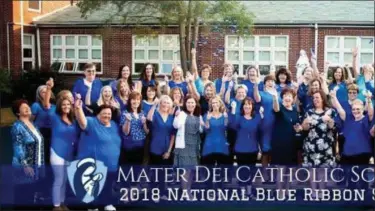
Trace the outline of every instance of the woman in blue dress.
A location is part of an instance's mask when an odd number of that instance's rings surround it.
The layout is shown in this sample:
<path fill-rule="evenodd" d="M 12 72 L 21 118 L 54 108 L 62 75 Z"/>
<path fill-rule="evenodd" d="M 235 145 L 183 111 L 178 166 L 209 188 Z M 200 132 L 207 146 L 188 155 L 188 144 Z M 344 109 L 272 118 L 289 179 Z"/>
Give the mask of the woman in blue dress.
<path fill-rule="evenodd" d="M 116 101 L 119 103 L 120 109 L 120 113 L 124 112 L 126 109 L 126 107 L 129 95 L 131 91 L 130 90 L 127 86 L 126 83 L 126 81 L 122 79 L 119 79 L 117 83 L 117 90 L 118 90 L 116 95 L 115 96 Z"/>
<path fill-rule="evenodd" d="M 310 67 L 306 67 L 303 71 L 302 73 L 302 77 L 298 82 L 299 86 L 298 87 L 297 95 L 299 110 L 303 115 L 311 106 L 311 99 L 309 95 L 308 94 L 309 90 L 309 86 L 310 82 L 313 78 L 313 74 L 314 70 Z"/>
<path fill-rule="evenodd" d="M 74 113 L 73 104 L 69 98 L 65 97 L 61 97 L 57 99 L 56 106 L 56 112 L 49 115 L 49 120 L 50 118 L 52 128 L 51 149 L 50 148 L 51 153 L 50 160 L 54 174 L 54 180 L 52 190 L 52 201 L 54 206 L 54 210 L 68 210 L 68 208 L 64 205 L 67 181 L 67 166 L 73 157 L 73 145 L 76 144 L 79 137 L 79 128 L 74 118 Z M 46 82 L 47 90 L 44 102 L 49 107 L 50 98 L 54 84 L 53 79 Z"/>
<path fill-rule="evenodd" d="M 55 112 L 56 106 L 53 104 L 49 103 L 48 107 L 44 102 L 45 96 L 46 98 L 47 87 L 46 85 L 42 85 L 37 88 L 36 95 L 36 102 L 33 103 L 31 107 L 32 116 L 31 118 L 34 122 L 35 125 L 42 134 L 44 139 L 44 153 L 46 157 L 49 158 L 50 155 L 51 137 L 51 123 L 48 117 L 50 114 Z M 47 165 L 51 162 L 47 159 L 45 161 Z M 54 98 L 53 94 L 50 98 Z"/>
<path fill-rule="evenodd" d="M 35 195 L 43 176 L 41 169 L 44 164 L 44 140 L 42 135 L 34 124 L 30 120 L 32 113 L 27 101 L 21 99 L 13 102 L 12 110 L 17 119 L 12 126 L 11 133 L 13 148 L 13 152 L 12 165 L 14 170 L 12 175 L 13 183 L 17 185 L 14 189 L 15 191 L 15 197 L 18 205 L 28 206 L 29 210 L 34 203 Z"/>
<path fill-rule="evenodd" d="M 142 96 L 146 96 L 147 87 L 150 85 L 156 86 L 156 87 L 158 86 L 158 82 L 156 80 L 156 76 L 154 66 L 150 63 L 149 63 L 145 65 L 140 75 L 140 82 L 138 82 L 137 89 L 135 90 L 140 90 Z"/>
<path fill-rule="evenodd" d="M 181 89 L 185 97 L 187 95 L 188 91 L 188 85 L 186 81 L 184 79 L 182 68 L 179 66 L 175 66 L 177 67 L 174 67 L 171 73 L 171 79 L 168 83 L 169 88 L 174 89 L 172 88 L 178 87 Z"/>
<path fill-rule="evenodd" d="M 223 72 L 223 77 L 221 78 L 217 78 L 214 82 L 216 90 L 216 93 L 219 94 L 220 97 L 224 98 L 226 92 L 227 92 L 229 85 L 230 81 L 234 81 L 236 83 L 234 75 L 234 69 L 233 65 L 229 63 L 225 63 L 222 68 Z M 232 90 L 231 94 L 231 98 L 235 97 L 234 96 L 234 92 Z"/>
<path fill-rule="evenodd" d="M 142 109 L 143 113 L 147 116 L 151 108 L 155 103 L 155 101 L 157 98 L 156 91 L 157 93 L 157 88 L 155 86 L 151 85 L 149 85 L 146 90 L 146 95 L 144 99 L 142 101 Z"/>
<path fill-rule="evenodd" d="M 257 139 L 258 135 L 257 135 L 261 122 L 260 115 L 255 112 L 255 102 L 250 98 L 248 97 L 244 99 L 241 105 L 238 105 L 234 103 L 231 104 L 232 109 L 229 117 L 229 121 L 230 127 L 237 131 L 237 137 L 234 148 L 234 152 L 236 156 L 238 165 L 240 166 L 243 165 L 255 166 L 257 160 L 259 149 L 258 141 Z M 246 184 L 246 191 L 248 195 L 252 195 L 251 181 L 246 183 L 241 183 L 242 186 Z M 236 115 L 236 106 L 240 106 L 240 111 L 240 115 Z"/>
<path fill-rule="evenodd" d="M 115 121 L 112 120 L 112 108 L 110 105 L 106 104 L 99 106 L 97 116 L 93 117 L 85 117 L 83 109 L 83 103 L 80 95 L 76 95 L 75 110 L 75 114 L 77 122 L 82 131 L 81 132 L 78 147 L 77 159 L 81 160 L 93 159 L 94 165 L 98 164 L 100 160 L 107 168 L 107 175 L 103 190 L 93 203 L 94 204 L 105 205 L 104 210 L 116 210 L 112 203 L 114 200 L 112 196 L 112 190 L 113 182 L 117 180 L 117 175 L 121 144 L 121 140 L 118 126 Z M 85 189 L 80 191 L 76 190 L 76 193 L 81 193 L 83 194 L 78 196 L 82 200 L 86 193 Z"/>
<path fill-rule="evenodd" d="M 258 69 L 254 66 L 249 66 L 246 71 L 246 77 L 242 82 L 242 84 L 246 86 L 248 91 L 247 92 L 247 97 L 249 97 L 252 99 L 254 99 L 254 86 L 255 84 L 259 84 L 259 88 L 258 88 L 261 92 L 263 89 L 263 83 L 260 82 L 260 74 Z M 259 109 L 259 105 L 256 105 L 257 109 L 255 110 Z"/>
<path fill-rule="evenodd" d="M 119 67 L 119 71 L 117 79 L 111 82 L 110 85 L 112 89 L 114 95 L 117 95 L 118 89 L 118 83 L 120 79 L 124 80 L 127 88 L 132 91 L 134 88 L 134 86 L 131 75 L 132 75 L 132 73 L 128 65 L 123 65 Z"/>
<path fill-rule="evenodd" d="M 129 99 L 127 105 L 127 110 L 121 114 L 120 126 L 122 130 L 121 134 L 122 140 L 122 149 L 123 147 L 121 164 L 140 165 L 144 162 L 144 151 L 146 136 L 148 134 L 149 130 L 146 123 L 146 115 L 142 112 L 141 105 L 141 101 L 142 97 L 140 93 L 136 91 L 134 91 L 129 95 Z"/>

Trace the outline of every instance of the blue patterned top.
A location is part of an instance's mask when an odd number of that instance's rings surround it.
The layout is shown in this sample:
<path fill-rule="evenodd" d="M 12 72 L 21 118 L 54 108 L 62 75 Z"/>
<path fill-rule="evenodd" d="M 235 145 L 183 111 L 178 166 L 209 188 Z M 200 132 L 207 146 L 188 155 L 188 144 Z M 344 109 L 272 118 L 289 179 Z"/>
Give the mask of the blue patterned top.
<path fill-rule="evenodd" d="M 140 113 L 139 114 L 139 118 L 136 118 L 133 113 L 130 113 L 131 115 L 132 119 L 130 122 L 130 132 L 127 136 L 125 133 L 120 133 L 122 134 L 122 138 L 123 146 L 125 149 L 131 149 L 137 147 L 143 147 L 146 137 L 146 133 L 144 130 L 142 121 L 141 118 L 146 115 L 142 112 Z M 129 113 L 129 112 L 126 111 L 122 113 L 120 123 L 120 125 L 121 129 L 124 124 L 125 124 L 127 120 L 126 119 L 125 114 Z"/>

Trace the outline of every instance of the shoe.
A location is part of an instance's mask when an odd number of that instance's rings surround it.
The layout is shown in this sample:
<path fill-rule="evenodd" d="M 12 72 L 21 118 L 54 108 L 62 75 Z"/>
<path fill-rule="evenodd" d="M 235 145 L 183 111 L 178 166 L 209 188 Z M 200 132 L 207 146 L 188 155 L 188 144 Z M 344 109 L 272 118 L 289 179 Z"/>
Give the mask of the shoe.
<path fill-rule="evenodd" d="M 54 211 L 64 211 L 63 207 L 59 206 L 56 207 L 56 206 L 51 210 Z"/>
<path fill-rule="evenodd" d="M 116 211 L 116 208 L 112 205 L 108 205 L 104 207 L 104 210 L 107 211 Z"/>
<path fill-rule="evenodd" d="M 70 209 L 65 205 L 61 205 L 60 207 L 65 211 L 70 211 Z"/>

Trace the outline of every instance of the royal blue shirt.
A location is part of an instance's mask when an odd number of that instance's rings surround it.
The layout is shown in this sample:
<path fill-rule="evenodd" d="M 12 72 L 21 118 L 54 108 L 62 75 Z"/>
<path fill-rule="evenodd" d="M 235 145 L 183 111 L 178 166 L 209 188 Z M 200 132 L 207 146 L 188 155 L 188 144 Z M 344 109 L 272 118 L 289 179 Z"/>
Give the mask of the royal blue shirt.
<path fill-rule="evenodd" d="M 122 146 L 126 149 L 132 149 L 136 148 L 143 147 L 145 142 L 146 136 L 146 134 L 143 128 L 143 124 L 141 120 L 141 117 L 146 115 L 142 112 L 140 112 L 138 117 L 140 118 L 136 119 L 133 113 L 131 113 L 131 117 L 132 117 L 130 124 L 130 131 L 128 135 L 127 135 L 123 132 L 121 132 Z M 125 116 L 125 114 L 129 112 L 126 111 L 122 113 L 120 123 L 120 127 L 122 130 L 123 125 L 128 121 Z"/>
<path fill-rule="evenodd" d="M 187 82 L 183 82 L 177 83 L 173 81 L 169 81 L 168 86 L 169 84 L 170 89 L 172 89 L 176 87 L 179 87 L 182 91 L 185 97 L 187 95 L 188 91 L 188 86 Z"/>
<path fill-rule="evenodd" d="M 204 143 L 203 147 L 202 156 L 205 156 L 214 153 L 218 153 L 228 155 L 229 153 L 228 145 L 225 133 L 226 131 L 225 120 L 224 115 L 220 115 L 222 116 L 218 118 L 212 117 L 209 121 L 209 125 L 211 126 L 207 129 L 205 129 L 206 134 Z M 207 113 L 204 117 L 204 121 L 206 122 L 207 118 Z"/>
<path fill-rule="evenodd" d="M 229 114 L 229 119 L 230 127 L 237 131 L 237 137 L 236 142 L 234 147 L 234 151 L 240 153 L 256 153 L 259 151 L 257 137 L 257 131 L 258 131 L 261 120 L 259 115 L 255 115 L 252 119 L 247 119 L 242 116 Z"/>
<path fill-rule="evenodd" d="M 217 78 L 214 82 L 217 95 L 218 93 L 219 95 L 221 88 L 222 84 L 222 80 L 220 77 L 218 80 Z M 224 95 L 225 95 L 228 89 L 229 85 L 229 83 L 231 82 L 227 81 L 225 83 L 225 90 Z M 234 95 L 234 90 L 233 88 L 230 94 L 230 98 L 234 98 L 235 94 Z"/>
<path fill-rule="evenodd" d="M 115 97 L 115 100 L 119 103 L 120 107 L 120 111 L 121 113 L 125 111 L 126 109 L 126 105 L 127 107 L 126 102 L 125 104 L 117 94 Z"/>
<path fill-rule="evenodd" d="M 254 83 L 253 83 L 249 80 L 244 80 L 243 79 L 242 84 L 246 86 L 248 90 L 247 95 L 247 97 L 251 97 L 249 98 L 254 99 Z M 263 91 L 264 89 L 264 85 L 263 83 L 259 83 L 258 85 L 258 89 L 259 91 Z"/>
<path fill-rule="evenodd" d="M 101 123 L 97 117 L 87 117 L 87 125 L 85 129 L 81 132 L 80 139 L 78 146 L 78 159 L 83 159 L 89 157 L 95 158 L 95 159 L 103 162 L 107 166 L 109 171 L 113 172 L 117 171 L 121 145 L 121 140 L 119 132 L 119 127 L 114 121 L 110 120 L 110 125 L 111 126 L 107 127 Z"/>
<path fill-rule="evenodd" d="M 297 96 L 299 100 L 300 103 L 301 113 L 303 115 L 310 109 L 314 106 L 313 105 L 312 97 L 308 95 L 308 85 L 305 85 L 303 82 L 299 87 L 297 92 Z"/>
<path fill-rule="evenodd" d="M 85 115 L 94 115 L 87 111 L 87 110 L 85 107 L 85 101 L 87 92 L 89 88 L 84 83 L 84 79 L 82 78 L 76 81 L 73 87 L 73 89 L 72 91 L 74 96 L 77 92 L 78 93 L 82 96 L 81 97 L 83 104 L 83 109 L 85 113 Z M 90 99 L 91 103 L 91 105 L 97 102 L 100 96 L 100 93 L 103 86 L 101 80 L 97 79 L 95 79 L 92 83 Z"/>
<path fill-rule="evenodd" d="M 203 81 L 199 76 L 194 82 L 197 90 L 200 95 L 203 96 L 204 94 L 204 85 Z"/>
<path fill-rule="evenodd" d="M 290 88 L 293 86 L 291 85 L 293 84 L 290 83 L 286 84 L 286 85 L 282 87 L 281 84 L 275 84 L 276 90 L 279 94 L 280 96 L 282 91 L 282 90 L 286 88 Z"/>
<path fill-rule="evenodd" d="M 337 85 L 338 89 L 336 93 L 337 99 L 338 99 L 340 103 L 346 101 L 348 101 L 348 92 L 346 84 L 342 82 L 343 83 L 336 84 L 338 83 L 331 83 L 329 86 L 329 91 L 332 91 Z"/>
<path fill-rule="evenodd" d="M 145 100 L 143 100 L 142 103 L 142 110 L 146 116 L 147 116 L 149 112 L 153 105 L 154 104 L 151 104 Z"/>
<path fill-rule="evenodd" d="M 235 113 L 236 115 L 240 115 L 242 103 L 242 101 L 240 101 L 235 98 L 234 98 L 230 100 L 230 104 L 228 106 L 227 104 L 228 110 L 229 111 L 231 112 L 232 110 L 232 106 L 231 108 L 232 102 L 235 102 L 236 104 L 236 109 Z"/>
<path fill-rule="evenodd" d="M 260 91 L 261 101 L 260 103 L 264 110 L 263 113 L 264 117 L 262 123 L 262 129 L 265 129 L 272 133 L 271 126 L 273 125 L 275 117 L 274 118 L 273 101 L 273 96 L 269 93 L 264 91 Z"/>
<path fill-rule="evenodd" d="M 343 150 L 343 155 L 350 156 L 357 155 L 365 153 L 372 153 L 371 143 L 370 141 L 372 140 L 369 132 L 371 128 L 371 122 L 367 113 L 360 121 L 355 121 L 354 117 L 351 113 L 347 113 L 346 118 L 344 122 L 343 133 L 345 140 Z"/>
<path fill-rule="evenodd" d="M 158 111 L 155 110 L 152 120 L 152 131 L 156 131 L 151 134 L 150 152 L 157 155 L 161 155 L 168 151 L 171 139 L 171 136 L 175 134 L 176 130 L 174 129 L 173 124 L 174 116 L 169 114 L 166 121 L 164 121 L 161 115 Z"/>
<path fill-rule="evenodd" d="M 78 141 L 80 130 L 78 125 L 76 121 L 73 121 L 70 125 L 63 121 L 61 117 L 58 114 L 54 113 L 49 116 L 52 125 L 51 148 L 53 149 L 56 154 L 65 160 L 69 161 L 72 160 L 74 145 L 74 144 L 78 143 Z"/>
<path fill-rule="evenodd" d="M 35 115 L 34 125 L 39 128 L 51 128 L 51 122 L 48 116 L 56 112 L 56 106 L 52 104 L 51 105 L 50 109 L 44 108 L 42 104 L 38 102 L 34 102 L 31 107 L 31 111 L 33 115 Z"/>

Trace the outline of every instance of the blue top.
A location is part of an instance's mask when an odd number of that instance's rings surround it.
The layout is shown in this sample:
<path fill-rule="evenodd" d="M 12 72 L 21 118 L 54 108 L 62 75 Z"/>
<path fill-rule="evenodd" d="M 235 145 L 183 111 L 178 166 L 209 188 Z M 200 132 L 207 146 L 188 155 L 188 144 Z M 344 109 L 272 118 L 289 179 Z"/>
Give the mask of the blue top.
<path fill-rule="evenodd" d="M 151 104 L 145 100 L 143 100 L 142 103 L 142 109 L 143 113 L 147 116 L 147 115 L 152 107 L 154 105 L 152 104 Z"/>
<path fill-rule="evenodd" d="M 220 92 L 220 91 L 222 84 L 222 80 L 223 79 L 219 78 L 214 81 L 216 92 L 218 95 Z M 226 81 L 225 84 L 225 90 L 224 95 L 225 95 L 228 89 L 229 85 L 229 81 Z M 234 98 L 235 94 L 234 93 L 234 89 L 232 89 L 232 92 L 230 94 L 230 98 Z"/>
<path fill-rule="evenodd" d="M 374 93 L 375 95 L 374 88 L 374 80 L 369 81 L 367 82 L 365 81 L 365 77 L 362 75 L 358 76 L 358 77 L 356 81 L 356 85 L 357 84 L 359 89 L 358 98 L 364 102 L 365 102 L 365 96 L 363 95 L 363 91 L 367 90 L 371 92 L 373 97 L 372 100 L 374 104 Z"/>
<path fill-rule="evenodd" d="M 31 107 L 31 111 L 34 116 L 35 114 L 35 118 L 34 123 L 36 127 L 41 128 L 51 128 L 51 122 L 48 117 L 50 114 L 55 113 L 56 107 L 55 105 L 51 104 L 51 107 L 48 109 L 38 102 L 34 102 Z"/>
<path fill-rule="evenodd" d="M 179 87 L 182 91 L 185 97 L 187 95 L 188 91 L 188 86 L 187 82 L 183 81 L 185 82 L 177 83 L 171 80 L 168 84 L 171 89 L 177 87 Z"/>
<path fill-rule="evenodd" d="M 313 108 L 313 104 L 312 97 L 308 95 L 308 85 L 305 85 L 303 82 L 299 87 L 297 92 L 297 96 L 299 100 L 301 105 L 300 104 L 301 109 L 300 110 L 303 117 L 304 115 L 309 109 Z"/>
<path fill-rule="evenodd" d="M 235 113 L 236 115 L 240 115 L 241 109 L 242 101 L 240 101 L 235 98 L 234 98 L 230 100 L 230 104 L 228 105 L 227 105 L 229 113 L 230 112 L 232 111 L 232 107 L 231 106 L 232 102 L 236 102 L 236 109 Z"/>
<path fill-rule="evenodd" d="M 336 83 L 331 83 L 328 88 L 329 88 L 329 91 L 331 91 L 337 86 L 338 88 L 337 93 L 336 91 L 337 99 L 338 99 L 340 103 L 346 101 L 348 101 L 348 92 L 346 84 L 343 82 L 338 84 Z"/>
<path fill-rule="evenodd" d="M 145 142 L 146 136 L 146 134 L 143 128 L 143 124 L 141 120 L 141 117 L 145 115 L 143 114 L 145 113 L 141 112 L 138 119 L 136 119 L 133 113 L 131 113 L 131 117 L 132 117 L 130 125 L 130 131 L 128 135 L 127 134 L 126 136 L 124 132 L 121 132 L 122 143 L 122 147 L 126 149 L 131 149 L 139 147 L 143 147 Z M 124 124 L 125 124 L 127 120 L 125 116 L 128 112 L 126 111 L 122 113 L 120 122 L 120 126 L 121 130 Z"/>
<path fill-rule="evenodd" d="M 264 110 L 263 114 L 264 116 L 264 118 L 262 122 L 262 129 L 266 129 L 267 130 L 271 129 L 270 126 L 272 126 L 274 122 L 275 116 L 274 118 L 273 101 L 273 96 L 269 93 L 265 91 L 260 91 L 261 101 L 260 103 Z M 272 132 L 271 130 L 270 132 Z"/>
<path fill-rule="evenodd" d="M 279 84 L 275 84 L 276 90 L 279 94 L 280 96 L 282 91 L 282 90 L 288 87 L 289 88 L 293 87 L 292 86 L 292 83 L 287 83 L 289 84 L 285 84 L 287 85 L 283 87 Z"/>
<path fill-rule="evenodd" d="M 71 124 L 70 125 L 63 121 L 61 117 L 58 114 L 54 113 L 49 116 L 49 117 L 52 123 L 51 149 L 52 148 L 54 150 L 56 154 L 65 160 L 70 161 L 72 160 L 73 152 L 73 146 L 76 142 L 77 144 L 77 140 L 79 137 L 80 129 L 76 121 L 75 121 Z"/>
<path fill-rule="evenodd" d="M 242 84 L 246 86 L 248 90 L 247 95 L 247 97 L 251 97 L 249 98 L 254 99 L 254 83 L 253 83 L 249 80 L 244 80 L 243 79 Z M 258 85 L 258 89 L 259 91 L 263 91 L 264 89 L 264 83 L 259 83 Z"/>
<path fill-rule="evenodd" d="M 228 155 L 229 151 L 228 147 L 229 145 L 226 139 L 226 131 L 225 120 L 224 115 L 220 115 L 222 116 L 218 118 L 211 117 L 209 121 L 209 125 L 210 125 L 209 129 L 205 130 L 206 134 L 204 143 L 203 147 L 202 156 L 204 156 L 208 155 L 212 153 L 218 153 Z M 207 118 L 207 113 L 204 117 L 204 121 L 206 122 Z"/>
<path fill-rule="evenodd" d="M 115 99 L 120 105 L 120 111 L 121 113 L 125 111 L 126 109 L 126 103 L 123 102 L 117 94 L 115 97 Z"/>
<path fill-rule="evenodd" d="M 109 83 L 109 84 L 112 90 L 113 95 L 117 95 L 117 87 L 118 81 L 116 80 L 114 80 Z"/>
<path fill-rule="evenodd" d="M 234 149 L 235 152 L 244 153 L 256 153 L 259 151 L 257 138 L 257 134 L 261 120 L 259 115 L 255 115 L 252 119 L 245 119 L 244 116 L 236 115 L 229 114 L 229 119 L 230 127 L 237 131 L 237 137 Z"/>
<path fill-rule="evenodd" d="M 168 115 L 168 117 L 165 123 L 160 113 L 156 110 L 155 110 L 152 121 L 152 131 L 156 131 L 151 134 L 150 152 L 157 155 L 161 155 L 166 152 L 167 152 L 170 144 L 171 138 L 171 136 L 175 134 L 176 130 L 174 129 L 173 124 L 174 116 L 172 115 Z"/>
<path fill-rule="evenodd" d="M 195 81 L 195 83 L 194 81 L 197 90 L 200 95 L 203 96 L 204 92 L 204 85 L 203 81 L 199 76 Z"/>
<path fill-rule="evenodd" d="M 143 80 L 142 78 L 141 83 L 142 81 L 142 86 L 145 87 L 150 86 L 148 85 L 156 86 L 156 81 L 153 79 L 149 81 Z"/>
<path fill-rule="evenodd" d="M 84 83 L 84 79 L 82 78 L 76 81 L 73 87 L 72 94 L 73 92 L 73 96 L 75 93 L 79 93 L 81 96 L 82 101 L 83 105 L 83 109 L 85 113 L 85 115 L 93 115 L 92 113 L 88 112 L 86 108 L 85 107 L 85 101 L 88 88 Z M 100 92 L 103 86 L 101 80 L 97 79 L 95 79 L 92 83 L 91 96 L 90 94 L 91 105 L 97 102 L 100 96 Z"/>
<path fill-rule="evenodd" d="M 86 129 L 81 132 L 80 136 L 80 140 L 78 146 L 78 151 L 77 158 L 80 159 L 91 157 L 103 162 L 107 166 L 109 171 L 113 172 L 117 171 L 118 167 L 118 163 L 120 154 L 121 142 L 118 125 L 112 119 L 109 127 L 104 126 L 97 117 L 87 117 L 87 124 Z"/>
<path fill-rule="evenodd" d="M 371 128 L 371 122 L 367 113 L 362 120 L 356 121 L 354 117 L 351 113 L 347 113 L 345 118 L 343 132 L 345 139 L 343 150 L 343 155 L 349 156 L 358 155 L 364 153 L 372 153 L 371 142 L 371 137 L 369 132 Z"/>

